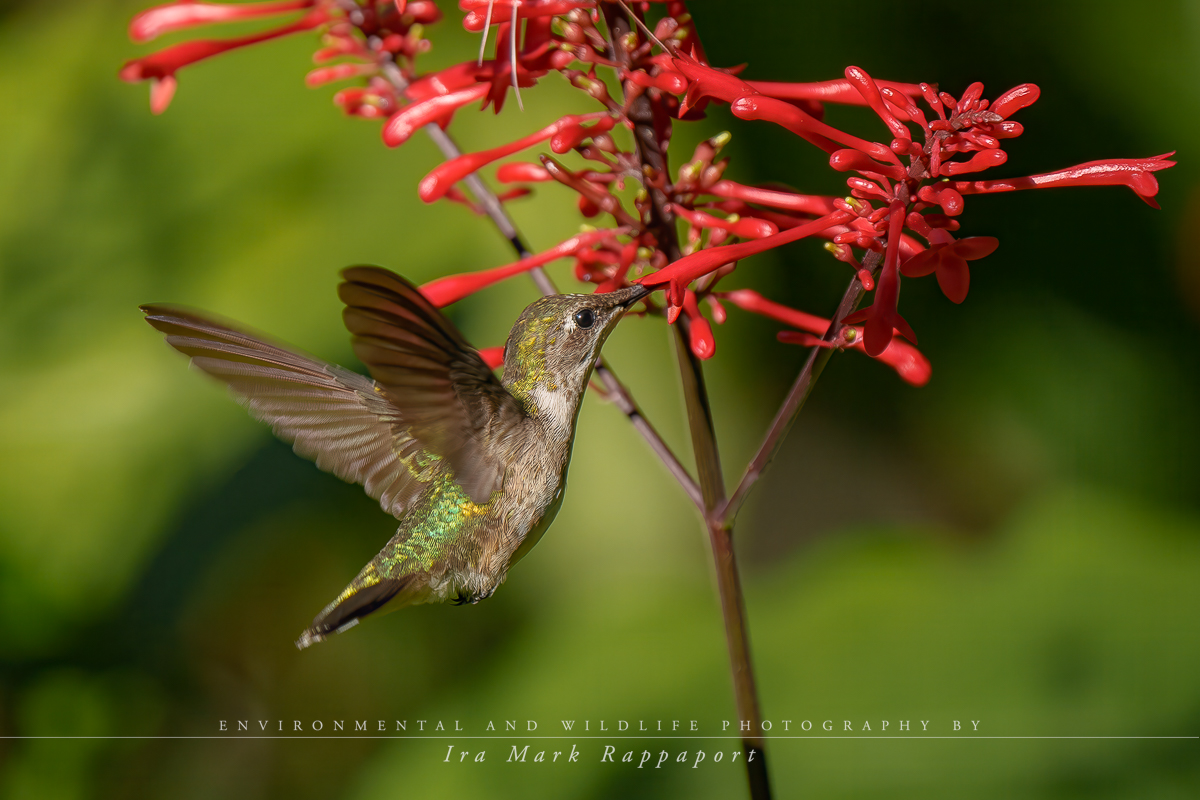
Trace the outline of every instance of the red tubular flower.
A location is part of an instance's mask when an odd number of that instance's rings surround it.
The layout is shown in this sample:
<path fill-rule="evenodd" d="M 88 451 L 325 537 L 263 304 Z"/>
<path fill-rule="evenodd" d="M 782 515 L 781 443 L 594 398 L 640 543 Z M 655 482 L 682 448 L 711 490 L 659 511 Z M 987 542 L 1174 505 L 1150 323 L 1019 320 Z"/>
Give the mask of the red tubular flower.
<path fill-rule="evenodd" d="M 854 171 L 862 173 L 881 175 L 896 180 L 902 180 L 906 173 L 902 165 L 880 164 L 865 153 L 855 149 L 845 148 L 832 152 L 829 161 L 831 167 L 839 172 Z"/>
<path fill-rule="evenodd" d="M 735 99 L 731 104 L 731 109 L 736 116 L 742 119 L 753 120 L 763 119 L 780 125 L 831 154 L 839 149 L 838 145 L 860 151 L 875 159 L 898 165 L 899 161 L 891 150 L 882 144 L 870 142 L 843 132 L 816 119 L 787 102 L 758 95 L 747 95 Z M 882 169 L 873 167 L 873 171 L 882 173 Z"/>
<path fill-rule="evenodd" d="M 722 298 L 728 300 L 744 310 L 782 322 L 816 337 L 818 342 L 784 335 L 790 332 L 780 332 L 779 337 L 782 341 L 810 346 L 817 345 L 820 339 L 829 329 L 830 320 L 785 306 L 770 300 L 753 290 L 743 289 L 718 294 Z M 875 358 L 893 368 L 902 379 L 914 386 L 923 386 L 930 378 L 932 370 L 930 362 L 917 348 L 899 339 L 894 339 L 885 350 Z M 853 326 L 846 327 L 854 333 L 848 334 L 845 329 L 837 341 L 829 344 L 839 347 L 848 347 L 865 353 L 862 328 Z"/>
<path fill-rule="evenodd" d="M 507 265 L 470 273 L 464 273 L 437 279 L 421 286 L 419 291 L 435 306 L 444 307 L 499 281 L 561 258 L 571 256 L 595 244 L 628 232 L 628 228 L 614 228 L 582 233 L 563 242 L 553 248 Z"/>
<path fill-rule="evenodd" d="M 711 97 L 729 103 L 741 96 L 758 94 L 750 85 L 731 74 L 708 66 L 688 56 L 680 55 L 669 60 L 675 71 L 684 75 L 690 82 L 683 104 L 680 109 L 680 115 L 686 113 L 686 109 L 695 106 L 702 97 Z"/>
<path fill-rule="evenodd" d="M 762 81 L 744 81 L 758 92 L 769 97 L 787 100 L 811 100 L 821 102 L 830 102 L 849 105 L 866 105 L 864 98 L 849 80 L 839 79 L 819 82 L 797 83 Z M 913 97 L 921 97 L 921 89 L 918 85 L 888 81 L 876 81 L 877 85 Z"/>
<path fill-rule="evenodd" d="M 130 38 L 137 43 L 144 43 L 171 32 L 209 24 L 273 16 L 312 7 L 316 0 L 285 0 L 281 2 L 269 2 L 238 4 L 179 1 L 141 11 L 131 21 L 129 27 Z"/>
<path fill-rule="evenodd" d="M 495 346 L 497 347 L 481 348 L 478 352 L 483 361 L 488 365 L 488 367 L 494 370 L 502 366 L 504 361 L 504 346 Z"/>
<path fill-rule="evenodd" d="M 1152 173 L 1176 165 L 1175 161 L 1166 159 L 1174 155 L 1172 151 L 1155 157 L 1140 159 L 1112 159 L 1088 162 L 1059 171 L 1020 178 L 970 182 L 962 181 L 950 184 L 960 194 L 981 194 L 1060 186 L 1079 186 L 1126 185 L 1145 202 L 1153 208 L 1159 208 L 1159 204 L 1153 199 L 1158 191 L 1158 182 Z"/>
<path fill-rule="evenodd" d="M 720 180 L 706 190 L 709 194 L 797 212 L 819 216 L 830 213 L 835 210 L 832 197 L 801 194 L 747 186 L 728 180 Z"/>
<path fill-rule="evenodd" d="M 119 78 L 130 83 L 145 80 L 152 80 L 152 111 L 157 114 L 164 112 L 174 91 L 176 71 L 183 67 L 232 50 L 318 27 L 331 19 L 325 10 L 314 10 L 298 21 L 280 28 L 248 36 L 221 40 L 198 40 L 181 43 L 144 57 L 127 62 L 119 72 Z"/>
<path fill-rule="evenodd" d="M 690 82 L 681 111 L 694 104 L 700 97 L 713 97 L 729 103 L 734 114 L 740 118 L 751 120 L 763 119 L 777 123 L 829 153 L 838 149 L 835 143 L 864 152 L 875 158 L 895 164 L 899 162 L 889 148 L 877 143 L 865 141 L 823 123 L 790 103 L 762 95 L 749 84 L 729 74 L 712 68 L 685 57 L 676 57 L 671 62 L 677 71 L 686 76 Z"/>
<path fill-rule="evenodd" d="M 874 356 L 881 355 L 893 339 L 894 332 L 898 331 L 915 344 L 917 340 L 912 328 L 897 311 L 900 283 L 898 264 L 900 252 L 899 240 L 905 219 L 905 210 L 902 203 L 895 201 L 889 209 L 886 252 L 873 303 L 871 306 L 847 317 L 846 322 L 865 322 L 864 343 L 868 354 Z"/>
<path fill-rule="evenodd" d="M 970 277 L 967 261 L 978 260 L 994 252 L 999 244 L 995 237 L 969 237 L 956 241 L 947 231 L 936 229 L 929 234 L 930 248 L 905 261 L 900 268 L 901 273 L 908 277 L 922 277 L 936 271 L 938 283 L 945 296 L 955 303 L 962 303 L 967 296 Z"/>
<path fill-rule="evenodd" d="M 426 75 L 410 83 L 404 91 L 404 95 L 413 102 L 417 102 L 441 95 L 445 95 L 472 86 L 476 83 L 475 76 L 476 66 L 474 62 L 465 62 L 453 66 L 441 71 Z"/>
<path fill-rule="evenodd" d="M 687 284 L 725 264 L 819 233 L 830 227 L 847 222 L 853 215 L 847 212 L 838 210 L 814 221 L 777 234 L 756 240 L 718 247 L 708 248 L 683 257 L 661 270 L 641 278 L 636 282 L 649 287 L 669 284 L 669 300 L 682 299 L 682 293 Z M 671 306 L 681 305 L 672 301 Z"/>
<path fill-rule="evenodd" d="M 456 110 L 487 95 L 490 87 L 486 84 L 477 84 L 473 86 L 443 95 L 437 95 L 426 100 L 410 104 L 389 118 L 382 130 L 382 139 L 388 147 L 396 147 L 404 143 L 418 130 L 430 123 L 437 122 L 444 126 Z"/>
<path fill-rule="evenodd" d="M 689 317 L 689 346 L 695 357 L 705 360 L 712 358 L 715 353 L 716 345 L 711 326 L 705 318 L 701 315 L 694 292 L 688 291 L 685 295 L 683 305 L 684 313 Z"/>
<path fill-rule="evenodd" d="M 876 83 L 864 70 L 855 66 L 848 66 L 845 71 L 846 77 L 862 97 L 868 106 L 883 120 L 895 138 L 903 140 L 911 140 L 911 133 L 907 127 L 891 113 L 887 107 Z"/>
<path fill-rule="evenodd" d="M 451 186 L 486 165 L 553 137 L 561 131 L 573 131 L 568 140 L 573 139 L 580 129 L 586 134 L 590 129 L 583 129 L 581 123 L 592 120 L 610 120 L 604 130 L 611 128 L 613 120 L 604 112 L 582 115 L 569 115 L 534 133 L 505 145 L 489 150 L 461 155 L 436 167 L 419 183 L 419 195 L 424 202 L 430 203 L 442 197 Z M 552 149 L 556 152 L 564 152 L 575 144 L 570 145 L 561 150 L 555 148 L 552 141 Z"/>

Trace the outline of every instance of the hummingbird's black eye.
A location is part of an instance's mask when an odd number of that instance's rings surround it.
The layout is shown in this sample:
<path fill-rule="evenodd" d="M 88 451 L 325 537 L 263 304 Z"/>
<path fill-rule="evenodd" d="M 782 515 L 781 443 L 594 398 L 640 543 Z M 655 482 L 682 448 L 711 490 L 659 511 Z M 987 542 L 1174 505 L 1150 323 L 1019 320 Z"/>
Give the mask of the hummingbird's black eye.
<path fill-rule="evenodd" d="M 591 328 L 595 322 L 595 314 L 593 310 L 589 308 L 584 308 L 574 314 L 574 319 L 579 328 L 586 329 Z"/>

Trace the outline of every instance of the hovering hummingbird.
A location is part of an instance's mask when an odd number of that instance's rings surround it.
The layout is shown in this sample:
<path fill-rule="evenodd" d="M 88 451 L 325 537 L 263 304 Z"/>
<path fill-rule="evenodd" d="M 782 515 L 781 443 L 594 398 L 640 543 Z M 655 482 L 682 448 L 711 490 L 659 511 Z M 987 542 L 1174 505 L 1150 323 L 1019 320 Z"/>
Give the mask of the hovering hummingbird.
<path fill-rule="evenodd" d="M 321 612 L 295 643 L 301 649 L 351 627 L 375 610 L 429 602 L 475 603 L 491 595 L 505 579 L 508 570 L 537 543 L 561 507 L 579 407 L 602 344 L 628 309 L 649 292 L 639 285 L 606 294 L 545 296 L 523 310 L 505 344 L 503 380 L 497 377 L 453 324 L 407 280 L 383 268 L 362 266 L 346 269 L 338 289 L 355 352 L 374 379 L 281 347 L 176 306 L 141 306 L 148 322 L 197 367 L 226 384 L 237 399 L 301 455 L 344 480 L 358 483 L 401 523 L 396 534 L 334 601 Z"/>

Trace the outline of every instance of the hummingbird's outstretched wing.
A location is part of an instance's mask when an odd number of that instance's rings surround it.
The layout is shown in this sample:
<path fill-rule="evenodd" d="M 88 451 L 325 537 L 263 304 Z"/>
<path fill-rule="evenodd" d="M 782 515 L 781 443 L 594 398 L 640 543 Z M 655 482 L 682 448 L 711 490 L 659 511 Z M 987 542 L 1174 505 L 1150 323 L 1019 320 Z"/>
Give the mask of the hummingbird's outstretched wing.
<path fill-rule="evenodd" d="M 422 467 L 418 458 L 423 446 L 404 428 L 399 410 L 369 379 L 343 368 L 283 348 L 183 308 L 166 305 L 143 305 L 148 323 L 165 334 L 167 343 L 191 358 L 193 365 L 227 384 L 239 401 L 257 418 L 270 424 L 276 435 L 294 444 L 295 451 L 346 481 L 359 483 L 384 509 L 400 519 L 433 474 L 433 466 Z"/>
<path fill-rule="evenodd" d="M 353 336 L 354 351 L 399 410 L 404 424 L 428 450 L 443 457 L 451 466 L 458 482 L 475 503 L 484 504 L 502 485 L 507 465 L 503 443 L 518 432 L 527 414 L 455 326 L 407 280 L 383 268 L 364 266 L 345 269 L 337 292 L 346 305 L 342 318 Z"/>

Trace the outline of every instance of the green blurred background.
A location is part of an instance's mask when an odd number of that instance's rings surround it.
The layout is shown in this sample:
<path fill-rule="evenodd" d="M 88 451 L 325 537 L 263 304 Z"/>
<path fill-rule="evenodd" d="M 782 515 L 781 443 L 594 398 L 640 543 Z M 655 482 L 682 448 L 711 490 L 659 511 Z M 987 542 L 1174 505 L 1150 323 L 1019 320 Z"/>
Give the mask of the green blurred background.
<path fill-rule="evenodd" d="M 593 397 L 584 405 L 567 501 L 553 530 L 493 599 L 474 607 L 422 607 L 379 618 L 305 653 L 293 639 L 390 535 L 395 523 L 358 489 L 315 470 L 193 371 L 140 320 L 139 303 L 168 300 L 215 310 L 336 362 L 354 365 L 334 291 L 341 266 L 378 262 L 417 281 L 510 261 L 505 242 L 459 207 L 421 205 L 414 186 L 438 158 L 423 138 L 388 152 L 374 123 L 344 119 L 329 101 L 335 89 L 305 90 L 312 36 L 251 48 L 184 71 L 173 107 L 159 119 L 149 115 L 145 88 L 117 82 L 117 66 L 136 53 L 123 29 L 141 1 L 7 2 L 0 12 L 0 735 L 122 737 L 0 739 L 0 798 L 194 798 L 743 796 L 741 768 L 637 770 L 598 764 L 596 742 L 581 765 L 508 765 L 497 749 L 484 765 L 445 765 L 440 741 L 209 739 L 223 720 L 498 719 L 697 719 L 710 732 L 735 714 L 708 549 L 694 512 L 618 412 Z M 963 230 L 1001 238 L 999 252 L 974 266 L 971 295 L 962 307 L 945 301 L 933 280 L 906 281 L 902 307 L 935 367 L 931 384 L 917 391 L 859 354 L 836 355 L 772 469 L 741 515 L 737 532 L 764 713 L 769 720 L 892 720 L 982 720 L 981 736 L 1194 736 L 1200 728 L 1200 455 L 1197 450 L 1200 176 L 1192 155 L 1200 141 L 1200 3 L 1015 2 L 983 8 L 862 1 L 850 4 L 693 2 L 693 11 L 716 64 L 748 63 L 749 78 L 807 80 L 837 77 L 849 62 L 887 79 L 936 81 L 955 95 L 977 78 L 991 95 L 1030 80 L 1044 90 L 1000 175 L 1032 174 L 1095 159 L 1180 151 L 1180 167 L 1161 174 L 1160 213 L 1119 187 L 969 198 Z M 769 751 L 779 797 L 1197 797 L 1200 782 L 1195 739 L 778 739 Z M 732 310 L 708 373 L 728 472 L 737 476 L 805 353 L 773 341 L 774 326 Z M 820 153 L 773 126 L 740 123 L 721 110 L 678 136 L 675 164 L 699 138 L 732 128 L 730 177 L 844 193 Z M 688 454 L 671 350 L 660 321 L 631 320 L 613 336 L 608 355 L 666 437 Z M 847 274 L 812 242 L 745 263 L 732 281 L 819 313 L 833 308 Z M 498 118 L 463 111 L 452 130 L 468 150 L 512 138 L 580 106 L 553 75 Z M 534 287 L 518 278 L 454 306 L 449 313 L 478 346 L 498 345 Z M 564 195 L 547 188 L 512 209 L 536 249 L 566 238 L 579 222 Z M 450 20 L 439 25 L 427 67 L 468 59 L 477 43 Z M 882 134 L 861 109 L 830 109 L 829 119 L 873 138 Z"/>

